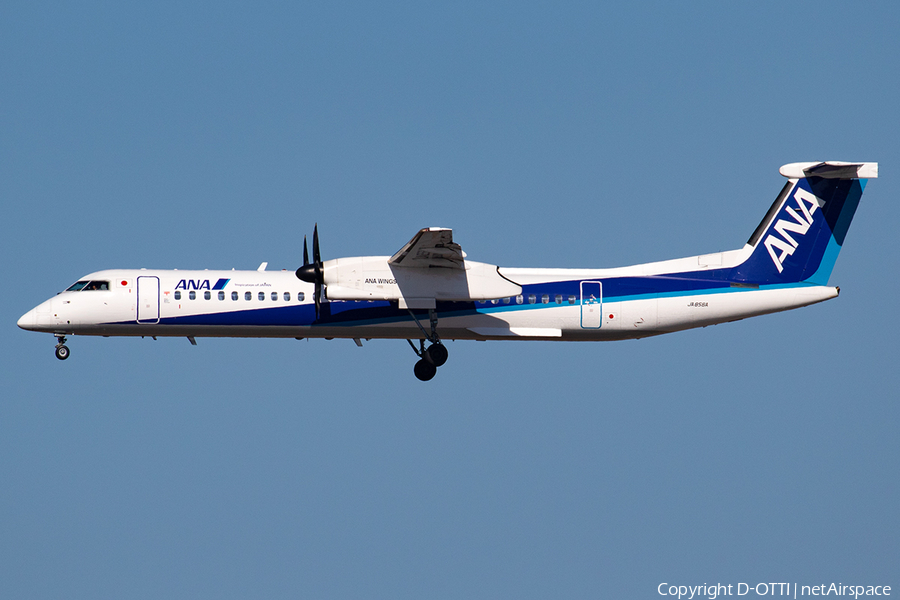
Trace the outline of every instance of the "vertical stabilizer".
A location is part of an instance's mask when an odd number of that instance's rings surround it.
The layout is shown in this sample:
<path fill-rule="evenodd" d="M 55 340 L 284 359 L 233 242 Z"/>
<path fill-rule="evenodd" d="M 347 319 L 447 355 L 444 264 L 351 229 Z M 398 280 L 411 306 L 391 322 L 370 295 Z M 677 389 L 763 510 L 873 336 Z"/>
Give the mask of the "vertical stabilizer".
<path fill-rule="evenodd" d="M 867 179 L 877 177 L 877 163 L 814 162 L 786 164 L 779 170 L 789 181 L 748 243 L 753 246 L 753 252 L 747 260 L 732 271 L 731 280 L 753 284 L 788 284 L 801 282 L 819 285 L 826 285 L 863 192 Z"/>

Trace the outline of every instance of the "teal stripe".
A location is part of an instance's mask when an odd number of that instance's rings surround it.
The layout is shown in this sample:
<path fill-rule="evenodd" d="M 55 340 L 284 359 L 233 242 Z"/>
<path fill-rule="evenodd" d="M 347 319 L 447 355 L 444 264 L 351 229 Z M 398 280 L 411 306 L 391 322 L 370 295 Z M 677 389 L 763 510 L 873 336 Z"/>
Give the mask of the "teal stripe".
<path fill-rule="evenodd" d="M 716 294 L 753 292 L 757 291 L 811 287 L 816 284 L 811 281 L 780 284 L 762 285 L 757 289 L 740 287 L 732 288 L 714 288 L 672 292 L 665 292 L 605 297 L 601 298 L 604 303 L 611 302 L 623 302 L 639 300 L 658 299 Z M 508 305 L 476 307 L 476 313 L 491 313 L 521 310 L 532 310 L 566 306 L 579 306 L 579 304 L 570 305 L 566 302 L 560 305 L 553 302 L 546 304 L 539 303 L 516 305 Z"/>
<path fill-rule="evenodd" d="M 806 279 L 806 282 L 817 285 L 827 285 L 831 273 L 833 269 L 840 251 L 841 247 L 832 236 L 829 241 L 817 271 L 810 277 Z"/>

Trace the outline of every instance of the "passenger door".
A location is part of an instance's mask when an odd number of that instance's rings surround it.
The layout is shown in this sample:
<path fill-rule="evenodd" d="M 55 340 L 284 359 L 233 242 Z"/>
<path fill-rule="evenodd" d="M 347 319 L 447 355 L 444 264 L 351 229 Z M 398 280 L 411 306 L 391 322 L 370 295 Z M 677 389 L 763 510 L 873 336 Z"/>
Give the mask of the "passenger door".
<path fill-rule="evenodd" d="M 581 328 L 592 329 L 600 328 L 602 324 L 602 284 L 598 281 L 582 281 L 580 284 L 581 298 Z"/>
<path fill-rule="evenodd" d="M 158 277 L 152 276 L 141 276 L 137 278 L 137 312 L 136 319 L 138 323 L 153 324 L 159 322 L 159 308 L 160 304 L 159 293 L 160 286 Z"/>

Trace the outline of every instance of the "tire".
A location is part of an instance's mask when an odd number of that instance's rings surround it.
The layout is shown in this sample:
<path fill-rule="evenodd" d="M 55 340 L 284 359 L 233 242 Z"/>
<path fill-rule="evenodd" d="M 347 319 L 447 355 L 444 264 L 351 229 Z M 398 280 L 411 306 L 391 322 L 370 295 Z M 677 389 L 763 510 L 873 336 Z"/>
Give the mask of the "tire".
<path fill-rule="evenodd" d="M 435 367 L 439 367 L 446 363 L 448 356 L 448 351 L 444 345 L 440 343 L 436 343 L 431 345 L 426 351 L 426 355 L 425 358 L 429 360 Z"/>
<path fill-rule="evenodd" d="M 415 376 L 421 381 L 429 381 L 434 377 L 437 371 L 437 367 L 429 361 L 425 359 L 421 359 L 415 363 L 414 370 Z"/>
<path fill-rule="evenodd" d="M 70 351 L 67 346 L 63 345 L 56 347 L 55 353 L 56 357 L 60 360 L 65 360 L 70 356 Z"/>

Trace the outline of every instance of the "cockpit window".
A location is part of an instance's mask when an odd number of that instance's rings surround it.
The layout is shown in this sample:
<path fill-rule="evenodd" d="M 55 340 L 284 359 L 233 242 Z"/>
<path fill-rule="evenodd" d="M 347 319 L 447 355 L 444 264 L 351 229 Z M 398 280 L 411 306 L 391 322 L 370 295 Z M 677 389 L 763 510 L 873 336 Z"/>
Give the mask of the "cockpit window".
<path fill-rule="evenodd" d="M 109 291 L 109 281 L 78 281 L 67 289 L 66 291 Z"/>

